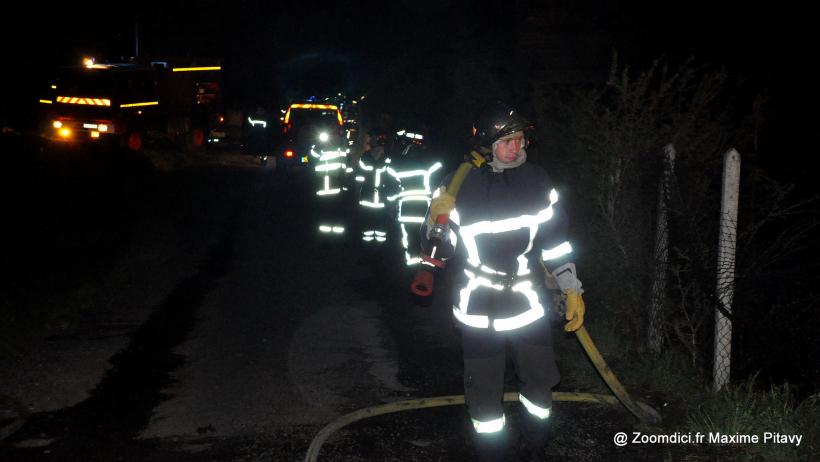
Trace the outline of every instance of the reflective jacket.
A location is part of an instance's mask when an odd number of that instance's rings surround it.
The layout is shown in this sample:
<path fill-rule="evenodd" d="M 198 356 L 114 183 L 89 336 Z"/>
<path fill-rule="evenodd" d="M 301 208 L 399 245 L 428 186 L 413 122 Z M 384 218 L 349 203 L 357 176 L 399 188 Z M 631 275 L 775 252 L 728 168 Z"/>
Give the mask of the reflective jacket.
<path fill-rule="evenodd" d="M 310 154 L 313 159 L 315 164 L 314 171 L 319 181 L 316 193 L 318 197 L 329 197 L 338 196 L 342 191 L 346 189 L 345 182 L 345 177 L 352 169 L 347 166 L 348 149 L 323 150 L 315 147 L 311 147 Z"/>
<path fill-rule="evenodd" d="M 425 212 L 429 206 L 432 195 L 431 176 L 443 166 L 440 162 L 430 162 L 431 165 L 421 165 L 417 162 L 412 163 L 404 162 L 399 159 L 387 169 L 389 174 L 393 177 L 398 185 L 398 191 L 386 198 L 390 201 L 398 201 L 397 218 L 400 223 L 423 223 Z"/>
<path fill-rule="evenodd" d="M 387 171 L 394 178 L 398 188 L 394 194 L 388 196 L 387 200 L 396 203 L 396 216 L 402 235 L 401 243 L 405 252 L 405 261 L 407 266 L 421 263 L 420 249 L 417 240 L 411 248 L 409 236 L 417 236 L 419 228 L 424 221 L 426 212 L 430 204 L 432 196 L 432 176 L 440 171 L 442 164 L 421 153 L 417 155 L 406 154 L 397 158 Z"/>
<path fill-rule="evenodd" d="M 359 161 L 355 180 L 361 184 L 361 187 L 358 202 L 360 207 L 375 209 L 384 209 L 385 205 L 384 199 L 385 181 L 388 175 L 387 170 L 392 160 L 384 154 L 377 160 L 373 157 L 372 152 L 368 151 L 362 155 Z M 383 149 L 381 146 L 373 149 Z"/>
<path fill-rule="evenodd" d="M 457 272 L 455 280 L 453 314 L 460 323 L 476 328 L 489 328 L 498 331 L 509 331 L 525 326 L 545 316 L 550 307 L 543 291 L 543 271 L 539 259 L 550 269 L 566 257 L 573 250 L 566 239 L 567 221 L 561 208 L 558 193 L 542 167 L 527 163 L 517 167 L 494 173 L 491 169 L 471 170 L 456 197 L 456 208 L 450 215 L 450 236 L 443 249 L 438 249 L 438 254 L 446 258 L 458 256 L 448 267 Z M 430 248 L 426 239 L 427 225 L 422 228 L 422 243 L 425 248 Z M 450 175 L 444 183 L 449 183 Z"/>

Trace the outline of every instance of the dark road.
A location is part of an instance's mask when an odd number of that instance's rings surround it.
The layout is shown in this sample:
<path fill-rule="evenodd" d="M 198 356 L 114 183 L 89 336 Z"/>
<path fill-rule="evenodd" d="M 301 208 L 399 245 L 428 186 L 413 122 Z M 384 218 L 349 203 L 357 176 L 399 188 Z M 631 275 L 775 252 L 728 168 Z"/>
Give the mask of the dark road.
<path fill-rule="evenodd" d="M 315 231 L 317 209 L 309 171 L 286 174 L 228 153 L 202 153 L 187 168 L 170 171 L 156 170 L 156 152 L 137 156 L 119 152 L 72 153 L 39 151 L 20 140 L 4 140 L 6 149 L 18 149 L 33 177 L 21 177 L 23 195 L 17 211 L 27 217 L 18 231 L 22 243 L 11 252 L 24 262 L 4 302 L 6 311 L 25 304 L 27 315 L 18 314 L 17 325 L 44 323 L 9 341 L 1 365 L 0 393 L 24 405 L 28 414 L 0 447 L 1 460 L 288 460 L 303 460 L 312 438 L 324 425 L 353 410 L 406 399 L 461 394 L 460 338 L 452 322 L 443 277 L 431 303 L 415 304 L 407 289 L 411 275 L 403 269 L 403 254 L 393 237 L 378 249 L 365 248 L 357 238 L 355 219 L 343 235 L 323 235 Z M 329 439 L 318 460 L 471 460 L 467 413 L 458 406 L 385 415 L 351 425 Z M 621 409 L 557 402 L 555 419 L 557 439 L 549 451 L 564 458 L 633 460 L 653 457 L 648 448 L 617 448 L 610 442 L 614 432 L 631 430 L 637 421 Z M 63 239 L 36 240 L 63 230 Z M 578 349 L 570 339 L 560 348 Z"/>

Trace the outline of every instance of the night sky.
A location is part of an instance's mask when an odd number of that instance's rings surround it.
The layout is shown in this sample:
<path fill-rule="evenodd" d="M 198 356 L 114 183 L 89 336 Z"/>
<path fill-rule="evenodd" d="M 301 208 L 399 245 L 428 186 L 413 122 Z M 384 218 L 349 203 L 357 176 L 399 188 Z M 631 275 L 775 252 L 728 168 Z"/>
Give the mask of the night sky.
<path fill-rule="evenodd" d="M 336 89 L 365 90 L 374 67 L 396 59 L 421 56 L 434 60 L 443 53 L 455 59 L 468 43 L 514 45 L 515 30 L 528 15 L 546 17 L 549 30 L 577 30 L 606 31 L 608 43 L 595 44 L 606 49 L 616 49 L 630 62 L 638 64 L 663 53 L 678 58 L 692 55 L 701 60 L 730 66 L 738 72 L 759 74 L 798 67 L 799 60 L 807 58 L 809 29 L 803 29 L 800 11 L 788 11 L 781 7 L 751 8 L 749 2 L 717 7 L 717 2 L 610 2 L 602 0 L 566 1 L 516 1 L 493 7 L 479 3 L 446 1 L 350 2 L 174 1 L 150 0 L 112 8 L 91 8 L 84 12 L 75 4 L 45 8 L 32 4 L 15 13 L 17 28 L 4 28 L 3 36 L 8 58 L 37 70 L 58 64 L 72 63 L 85 54 L 112 57 L 134 55 L 134 25 L 139 24 L 141 55 L 213 56 L 225 59 L 237 73 L 240 80 L 254 82 L 264 92 L 298 90 L 298 80 L 306 90 Z"/>

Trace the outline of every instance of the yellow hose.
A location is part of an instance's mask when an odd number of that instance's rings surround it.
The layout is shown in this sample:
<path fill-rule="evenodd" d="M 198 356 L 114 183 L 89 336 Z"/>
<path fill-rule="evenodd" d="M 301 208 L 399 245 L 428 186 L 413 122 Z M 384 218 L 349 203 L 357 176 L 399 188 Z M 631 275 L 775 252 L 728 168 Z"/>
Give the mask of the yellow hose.
<path fill-rule="evenodd" d="M 590 336 L 585 327 L 581 326 L 575 333 L 585 352 L 600 375 L 618 400 L 634 415 L 642 421 L 657 424 L 661 422 L 661 417 L 659 413 L 649 406 L 643 403 L 634 401 L 628 394 L 623 386 L 606 363 Z"/>
<path fill-rule="evenodd" d="M 598 372 L 612 391 L 614 395 L 567 392 L 553 392 L 553 401 L 583 402 L 614 405 L 623 404 L 630 412 L 642 421 L 656 424 L 661 422 L 661 416 L 652 408 L 644 403 L 632 400 L 619 381 L 604 360 L 585 328 L 581 327 L 576 333 L 576 336 Z M 357 421 L 376 416 L 403 411 L 464 404 L 464 395 L 451 395 L 407 400 L 365 408 L 346 414 L 322 428 L 312 440 L 305 458 L 305 462 L 316 462 L 321 447 L 331 434 L 348 425 Z M 504 396 L 504 402 L 518 401 L 518 392 L 506 392 Z"/>
<path fill-rule="evenodd" d="M 312 441 L 305 458 L 305 462 L 316 462 L 320 449 L 329 436 L 344 427 L 357 421 L 376 416 L 403 411 L 464 404 L 464 395 L 451 395 L 402 401 L 361 409 L 347 414 L 327 425 L 319 431 Z M 585 402 L 616 405 L 618 401 L 614 396 L 610 395 L 583 393 L 553 392 L 553 401 L 566 401 Z M 506 392 L 504 396 L 504 402 L 510 402 L 518 401 L 518 392 Z"/>
<path fill-rule="evenodd" d="M 450 183 L 446 187 L 447 192 L 454 197 L 456 197 L 464 180 L 469 172 L 475 166 L 469 162 L 465 162 L 460 165 L 455 173 L 451 179 Z"/>

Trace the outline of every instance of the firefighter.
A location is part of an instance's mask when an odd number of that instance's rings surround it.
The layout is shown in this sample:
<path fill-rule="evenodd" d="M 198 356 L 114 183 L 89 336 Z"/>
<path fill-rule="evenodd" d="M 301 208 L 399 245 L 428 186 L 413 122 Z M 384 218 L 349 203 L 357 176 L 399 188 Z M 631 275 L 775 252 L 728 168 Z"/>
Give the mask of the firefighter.
<path fill-rule="evenodd" d="M 398 152 L 387 171 L 394 179 L 394 183 L 398 185 L 397 193 L 387 197 L 388 201 L 396 202 L 396 218 L 398 222 L 401 235 L 401 244 L 404 251 L 404 260 L 407 267 L 411 269 L 422 262 L 420 243 L 416 238 L 419 234 L 419 229 L 423 222 L 432 197 L 432 190 L 431 186 L 432 176 L 441 171 L 442 164 L 431 157 L 425 148 L 423 135 L 419 133 L 401 130 L 396 133 L 395 144 Z"/>
<path fill-rule="evenodd" d="M 523 449 L 531 460 L 542 460 L 548 437 L 552 400 L 552 389 L 560 380 L 553 351 L 550 315 L 558 306 L 545 286 L 545 269 L 575 267 L 568 263 L 572 248 L 566 238 L 567 222 L 558 194 L 546 172 L 540 167 L 527 162 L 525 131 L 533 125 L 507 105 L 497 101 L 481 110 L 473 126 L 475 149 L 488 159 L 487 167 L 470 171 L 456 197 L 448 194 L 444 185 L 435 192 L 422 232 L 422 244 L 427 249 L 427 237 L 437 215 L 449 214 L 450 231 L 440 255 L 445 258 L 456 257 L 448 267 L 455 270 L 453 315 L 462 333 L 465 400 L 474 430 L 474 444 L 480 461 L 504 460 L 511 439 L 503 406 L 504 382 L 506 359 L 508 350 L 519 381 L 519 399 L 527 416 L 520 426 L 524 439 Z M 580 281 L 563 278 L 562 288 L 566 302 L 567 331 L 577 330 L 583 323 L 584 306 Z"/>
<path fill-rule="evenodd" d="M 337 236 L 345 233 L 347 220 L 348 174 L 353 170 L 347 165 L 349 149 L 344 146 L 340 137 L 334 132 L 329 131 L 320 133 L 316 143 L 310 147 L 310 155 L 312 159 L 316 189 L 315 195 L 317 224 L 320 235 L 327 236 Z"/>
<path fill-rule="evenodd" d="M 386 193 L 391 187 L 391 182 L 387 170 L 391 162 L 387 152 L 387 136 L 384 130 L 374 130 L 370 135 L 370 149 L 363 153 L 358 162 L 358 171 L 355 179 L 360 185 L 358 200 L 359 219 L 362 242 L 366 244 L 384 244 L 388 238 L 388 209 L 385 201 Z"/>

